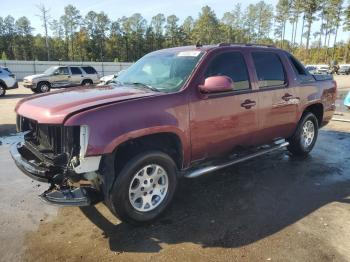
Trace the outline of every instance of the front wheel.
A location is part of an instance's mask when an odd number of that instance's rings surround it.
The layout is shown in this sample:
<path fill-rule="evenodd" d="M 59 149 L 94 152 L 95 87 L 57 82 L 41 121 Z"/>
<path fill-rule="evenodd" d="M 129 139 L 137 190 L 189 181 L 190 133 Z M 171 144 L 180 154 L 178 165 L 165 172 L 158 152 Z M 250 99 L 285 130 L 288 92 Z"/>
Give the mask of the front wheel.
<path fill-rule="evenodd" d="M 318 121 L 315 115 L 310 112 L 306 112 L 302 117 L 294 134 L 288 141 L 290 144 L 287 149 L 294 155 L 301 156 L 306 156 L 313 148 L 316 142 L 318 135 Z"/>
<path fill-rule="evenodd" d="M 37 93 L 45 93 L 50 91 L 51 87 L 49 83 L 47 82 L 39 82 L 37 85 L 36 89 Z"/>
<path fill-rule="evenodd" d="M 150 222 L 161 214 L 171 202 L 177 186 L 177 170 L 175 162 L 165 153 L 158 151 L 149 151 L 138 155 L 128 161 L 118 175 L 111 196 L 111 208 L 115 215 L 123 221 L 134 224 L 138 224 Z"/>

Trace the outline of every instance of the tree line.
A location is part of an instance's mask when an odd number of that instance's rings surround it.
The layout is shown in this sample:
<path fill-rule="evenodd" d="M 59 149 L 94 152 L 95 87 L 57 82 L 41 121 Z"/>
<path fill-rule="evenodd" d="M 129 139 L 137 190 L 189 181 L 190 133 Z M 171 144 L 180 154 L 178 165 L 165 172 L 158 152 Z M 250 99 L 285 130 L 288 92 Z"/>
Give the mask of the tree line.
<path fill-rule="evenodd" d="M 203 6 L 196 19 L 190 16 L 181 23 L 179 18 L 175 15 L 166 16 L 160 13 L 152 17 L 149 22 L 139 13 L 113 20 L 106 13 L 90 11 L 84 17 L 77 8 L 72 5 L 64 6 L 64 14 L 58 19 L 51 18 L 50 11 L 43 5 L 37 6 L 37 15 L 41 18 L 43 34 L 33 35 L 33 28 L 29 19 L 25 16 L 16 19 L 10 15 L 0 18 L 0 51 L 1 59 L 20 60 L 41 60 L 102 61 L 135 61 L 146 53 L 163 48 L 186 45 L 192 45 L 198 42 L 202 44 L 211 44 L 223 42 L 234 43 L 249 43 L 272 44 L 293 52 L 298 58 L 307 63 L 329 62 L 333 60 L 349 62 L 350 58 L 350 1 L 346 3 L 342 0 L 279 0 L 275 7 L 263 1 L 248 5 L 244 10 L 240 4 L 236 4 L 231 11 L 225 12 L 222 17 L 218 18 L 213 9 L 208 6 Z M 349 33 L 349 38 L 344 41 L 338 41 L 338 34 L 340 29 Z M 285 33 L 288 32 L 288 40 Z"/>

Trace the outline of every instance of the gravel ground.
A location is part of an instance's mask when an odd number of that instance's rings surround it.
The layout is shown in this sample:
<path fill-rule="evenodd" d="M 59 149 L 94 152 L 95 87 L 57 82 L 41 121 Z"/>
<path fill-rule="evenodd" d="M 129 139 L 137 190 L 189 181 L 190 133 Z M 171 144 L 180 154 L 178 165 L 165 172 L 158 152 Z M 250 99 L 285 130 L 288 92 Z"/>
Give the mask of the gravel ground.
<path fill-rule="evenodd" d="M 145 227 L 132 227 L 117 220 L 102 203 L 90 208 L 60 208 L 49 206 L 39 201 L 37 197 L 48 186 L 33 181 L 22 174 L 16 169 L 8 153 L 9 146 L 17 137 L 6 137 L 14 128 L 14 118 L 13 107 L 17 100 L 31 93 L 21 88 L 9 92 L 0 105 L 2 115 L 0 119 L 0 163 L 2 167 L 0 174 L 0 239 L 0 261 L 151 261 L 336 261 L 350 261 L 350 162 L 349 150 L 350 146 L 350 123 L 333 121 L 320 132 L 319 140 L 312 154 L 307 159 L 297 159 L 292 157 L 285 151 L 275 152 L 197 179 L 181 181 L 174 203 L 164 215 L 152 225 Z M 338 84 L 340 91 L 348 89 L 340 84 L 350 78 L 342 77 Z"/>

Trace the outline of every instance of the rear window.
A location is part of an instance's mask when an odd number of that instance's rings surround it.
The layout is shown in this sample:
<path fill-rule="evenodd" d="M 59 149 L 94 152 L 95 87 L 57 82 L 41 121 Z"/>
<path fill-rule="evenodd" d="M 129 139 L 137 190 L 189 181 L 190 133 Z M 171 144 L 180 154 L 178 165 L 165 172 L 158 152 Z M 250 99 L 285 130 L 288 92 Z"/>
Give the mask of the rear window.
<path fill-rule="evenodd" d="M 80 68 L 76 67 L 72 67 L 70 68 L 71 70 L 72 75 L 81 75 L 82 74 L 82 70 L 81 72 Z"/>
<path fill-rule="evenodd" d="M 89 66 L 90 67 L 82 67 L 83 70 L 88 74 L 97 74 L 97 72 L 94 68 Z"/>
<path fill-rule="evenodd" d="M 270 52 L 253 52 L 252 55 L 258 79 L 259 87 L 264 88 L 283 85 L 285 82 L 285 77 L 283 67 L 280 59 L 277 54 Z"/>

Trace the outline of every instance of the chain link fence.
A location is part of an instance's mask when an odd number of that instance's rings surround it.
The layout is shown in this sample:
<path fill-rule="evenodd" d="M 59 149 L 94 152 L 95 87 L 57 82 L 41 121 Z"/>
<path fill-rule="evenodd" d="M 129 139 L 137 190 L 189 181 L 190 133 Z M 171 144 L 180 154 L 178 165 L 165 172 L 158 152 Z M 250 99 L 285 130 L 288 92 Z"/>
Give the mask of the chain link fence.
<path fill-rule="evenodd" d="M 48 68 L 52 66 L 65 65 L 77 65 L 75 66 L 88 65 L 93 66 L 98 72 L 102 76 L 114 74 L 129 67 L 133 63 L 129 62 L 85 62 L 63 61 L 33 61 L 11 60 L 0 60 L 0 66 L 7 67 L 15 74 L 18 80 L 22 80 L 25 76 L 42 73 Z"/>

